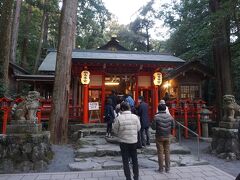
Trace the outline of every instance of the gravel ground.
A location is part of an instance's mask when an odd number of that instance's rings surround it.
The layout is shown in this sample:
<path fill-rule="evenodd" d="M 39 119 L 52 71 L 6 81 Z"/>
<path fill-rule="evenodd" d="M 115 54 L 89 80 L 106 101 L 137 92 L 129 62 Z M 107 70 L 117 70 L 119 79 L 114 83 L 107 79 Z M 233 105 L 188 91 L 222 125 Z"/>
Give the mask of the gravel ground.
<path fill-rule="evenodd" d="M 52 145 L 52 150 L 53 150 L 55 154 L 54 153 L 54 158 L 48 166 L 46 171 L 44 172 L 67 172 L 71 170 L 68 168 L 68 164 L 74 162 L 74 156 L 73 149 L 72 145 Z"/>
<path fill-rule="evenodd" d="M 232 161 L 227 161 L 223 159 L 220 159 L 213 155 L 206 153 L 206 149 L 210 146 L 210 143 L 200 141 L 200 158 L 201 158 L 208 161 L 210 164 L 236 177 L 240 172 L 240 160 Z M 191 153 L 195 155 L 197 155 L 197 140 L 195 139 L 189 139 L 187 140 L 182 138 L 182 144 L 185 145 L 191 149 Z"/>

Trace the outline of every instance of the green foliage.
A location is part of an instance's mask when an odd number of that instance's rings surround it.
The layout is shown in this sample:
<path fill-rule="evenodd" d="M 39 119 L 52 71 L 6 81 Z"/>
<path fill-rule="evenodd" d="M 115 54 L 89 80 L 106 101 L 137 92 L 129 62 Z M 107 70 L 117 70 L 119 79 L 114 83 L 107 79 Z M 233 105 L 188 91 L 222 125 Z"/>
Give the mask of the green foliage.
<path fill-rule="evenodd" d="M 2 82 L 0 85 L 0 98 L 3 97 L 4 97 L 5 87 Z"/>
<path fill-rule="evenodd" d="M 32 7 L 32 11 L 30 15 L 30 23 L 28 22 L 26 22 L 26 20 L 29 15 L 28 10 L 29 12 L 29 6 L 32 6 L 26 3 L 22 3 L 20 21 L 19 25 L 19 29 L 18 44 L 20 45 L 20 49 L 18 49 L 18 53 L 19 53 L 17 56 L 18 62 L 20 65 L 22 60 L 21 57 L 23 52 L 21 51 L 24 49 L 22 49 L 24 41 L 24 38 L 27 38 L 28 35 L 28 41 L 27 58 L 28 62 L 27 62 L 29 66 L 28 66 L 24 68 L 28 68 L 28 70 L 32 70 L 33 66 L 34 66 L 35 56 L 36 50 L 37 52 L 39 33 L 40 33 L 41 17 L 41 11 L 36 7 Z M 27 23 L 29 27 L 29 30 L 26 29 Z"/>
<path fill-rule="evenodd" d="M 1 16 L 2 8 L 3 0 L 0 0 L 0 18 Z"/>
<path fill-rule="evenodd" d="M 224 22 L 223 19 L 227 19 L 230 24 L 230 31 L 227 38 L 232 39 L 230 48 L 231 48 L 232 67 L 234 86 L 235 95 L 238 100 L 240 100 L 239 92 L 240 88 L 240 62 L 240 46 L 238 45 L 240 28 L 239 29 L 240 11 L 240 1 L 236 0 L 232 1 L 221 0 L 221 9 L 213 13 L 210 12 L 209 7 L 214 0 L 182 0 L 178 3 L 170 4 L 165 4 L 159 12 L 159 17 L 163 19 L 165 23 L 170 29 L 171 33 L 172 32 L 169 40 L 167 40 L 166 47 L 167 50 L 182 58 L 186 60 L 196 59 L 200 59 L 206 64 L 213 68 L 213 61 L 212 56 L 213 52 L 212 48 L 214 41 L 218 38 L 222 36 L 219 26 L 220 22 Z"/>
<path fill-rule="evenodd" d="M 58 34 L 60 14 L 59 4 L 59 0 L 50 0 L 48 3 L 48 8 L 47 6 L 48 12 L 48 29 L 47 40 L 47 44 L 43 44 L 43 48 L 45 49 L 50 48 L 57 48 Z"/>
<path fill-rule="evenodd" d="M 174 53 L 175 55 L 187 60 L 196 59 L 203 59 L 207 62 L 211 57 L 211 32 L 209 27 L 210 21 L 210 14 L 208 10 L 208 0 L 200 0 L 202 1 L 194 0 L 189 1 L 183 0 L 178 4 L 177 2 L 173 5 L 165 4 L 164 7 L 167 10 L 159 12 L 159 16 L 164 19 L 165 23 L 173 32 L 170 37 L 170 38 L 167 42 L 167 50 Z"/>
<path fill-rule="evenodd" d="M 115 20 L 111 20 L 107 25 L 107 27 L 105 31 L 104 32 L 104 38 L 105 42 L 110 40 L 113 35 L 116 35 L 118 40 L 119 40 L 120 44 L 129 50 L 134 51 L 136 50 L 141 51 L 145 51 L 146 49 L 146 47 L 145 38 L 139 35 L 132 31 L 131 30 L 129 27 L 129 25 L 121 25 Z"/>
<path fill-rule="evenodd" d="M 18 44 L 17 53 L 17 61 L 20 65 L 21 64 L 22 58 L 24 38 L 28 38 L 28 44 L 27 55 L 28 65 L 27 69 L 31 71 L 33 69 L 35 62 L 36 54 L 38 46 L 40 34 L 41 32 L 41 24 L 43 12 L 44 8 L 48 13 L 48 32 L 47 36 L 48 40 L 46 44 L 43 44 L 43 49 L 49 48 L 51 47 L 56 48 L 57 44 L 58 29 L 59 17 L 60 17 L 59 0 L 49 0 L 47 5 L 44 6 L 43 1 L 41 0 L 27 0 L 29 1 L 24 1 L 22 2 L 20 19 L 19 28 Z M 26 20 L 29 15 L 29 7 L 31 6 L 30 20 L 29 24 L 26 24 Z M 30 30 L 26 30 L 26 25 L 28 25 Z"/>
<path fill-rule="evenodd" d="M 142 7 L 139 11 L 138 17 L 132 22 L 130 24 L 130 30 L 136 34 L 139 38 L 140 39 L 144 38 L 145 40 L 145 42 L 140 41 L 139 43 L 144 43 L 146 48 L 145 47 L 145 51 L 149 51 L 151 50 L 150 43 L 150 29 L 152 29 L 155 23 L 155 11 L 153 7 L 155 1 L 154 0 L 150 0 L 146 5 Z"/>
<path fill-rule="evenodd" d="M 103 34 L 103 32 L 106 26 L 106 22 L 111 19 L 111 15 L 104 5 L 102 1 L 100 0 L 79 0 L 78 18 L 77 31 L 77 37 L 76 41 L 77 43 L 77 47 L 83 49 L 92 49 L 92 48 L 96 49 L 96 48 L 104 43 Z"/>
<path fill-rule="evenodd" d="M 153 52 L 166 53 L 166 44 L 167 46 L 166 41 L 163 41 L 151 39 L 150 42 L 151 47 L 152 47 L 151 51 Z"/>

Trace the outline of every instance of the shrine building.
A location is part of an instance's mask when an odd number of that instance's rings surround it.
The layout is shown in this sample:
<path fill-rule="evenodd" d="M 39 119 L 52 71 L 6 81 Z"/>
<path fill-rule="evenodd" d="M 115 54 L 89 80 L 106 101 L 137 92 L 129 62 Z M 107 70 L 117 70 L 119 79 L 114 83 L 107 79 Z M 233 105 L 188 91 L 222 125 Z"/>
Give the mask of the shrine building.
<path fill-rule="evenodd" d="M 163 98 L 167 91 L 170 99 L 179 99 L 183 98 L 194 99 L 199 99 L 203 98 L 202 88 L 205 80 L 213 77 L 212 72 L 205 66 L 198 61 L 186 62 L 179 58 L 169 54 L 148 52 L 128 51 L 125 47 L 121 46 L 116 38 L 112 38 L 108 43 L 96 50 L 73 50 L 72 55 L 70 107 L 70 118 L 75 119 L 76 122 L 80 123 L 103 122 L 103 118 L 105 102 L 112 90 L 116 91 L 118 96 L 122 96 L 126 94 L 130 94 L 137 104 L 138 97 L 143 96 L 149 105 L 149 114 L 151 118 L 156 112 L 159 101 Z M 39 68 L 39 75 L 16 75 L 16 80 L 32 84 L 34 90 L 39 91 L 46 100 L 51 98 L 52 95 L 57 51 L 49 51 Z"/>

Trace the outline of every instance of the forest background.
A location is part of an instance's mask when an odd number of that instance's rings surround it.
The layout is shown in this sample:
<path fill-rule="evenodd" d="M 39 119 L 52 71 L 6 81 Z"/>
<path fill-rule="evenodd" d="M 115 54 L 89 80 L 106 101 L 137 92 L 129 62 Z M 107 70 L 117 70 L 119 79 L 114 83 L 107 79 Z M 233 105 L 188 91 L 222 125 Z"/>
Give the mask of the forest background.
<path fill-rule="evenodd" d="M 219 96 L 229 92 L 236 96 L 237 101 L 240 101 L 240 59 L 240 45 L 239 41 L 240 33 L 240 4 L 239 0 L 182 0 L 174 1 L 156 8 L 155 4 L 158 0 L 151 0 L 137 12 L 136 18 L 128 25 L 121 25 L 108 10 L 101 0 L 78 0 L 77 25 L 75 40 L 75 47 L 81 49 L 95 49 L 109 41 L 112 35 L 116 35 L 121 44 L 130 50 L 137 51 L 159 52 L 170 53 L 187 61 L 194 60 L 199 60 L 216 71 L 216 81 L 209 82 L 209 86 L 212 90 L 207 92 L 209 97 L 215 97 L 215 89 L 222 89 Z M 5 72 L 7 62 L 12 61 L 32 73 L 37 73 L 37 69 L 43 59 L 46 55 L 48 49 L 57 48 L 58 40 L 59 23 L 61 8 L 61 0 L 0 0 L 0 82 L 0 96 L 6 95 L 7 89 L 4 72 Z M 164 25 L 168 27 L 170 32 L 169 40 L 161 41 L 153 38 L 151 30 L 159 20 L 164 21 Z M 4 49 L 10 49 L 8 58 L 5 54 Z M 8 92 L 8 94 L 14 94 L 14 92 Z"/>

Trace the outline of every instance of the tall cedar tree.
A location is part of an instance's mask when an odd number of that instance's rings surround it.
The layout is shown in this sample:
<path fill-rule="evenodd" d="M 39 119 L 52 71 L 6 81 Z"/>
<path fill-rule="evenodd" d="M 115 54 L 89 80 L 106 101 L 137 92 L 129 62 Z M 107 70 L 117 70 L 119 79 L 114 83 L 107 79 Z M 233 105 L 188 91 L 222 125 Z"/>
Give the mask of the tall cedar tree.
<path fill-rule="evenodd" d="M 33 9 L 33 8 L 31 4 L 28 4 L 27 13 L 24 24 L 24 36 L 22 44 L 21 61 L 21 66 L 27 69 L 29 68 L 28 62 L 27 58 L 28 59 L 29 42 L 30 28 L 31 21 L 33 12 L 32 13 Z"/>
<path fill-rule="evenodd" d="M 11 44 L 11 48 L 10 61 L 14 62 L 15 64 L 16 60 L 16 56 L 17 44 L 18 39 L 19 23 L 20 13 L 22 0 L 16 0 L 16 6 L 14 16 L 14 20 L 12 24 L 12 31 Z"/>
<path fill-rule="evenodd" d="M 230 18 L 227 13 L 223 13 L 223 5 L 224 1 L 222 0 L 210 0 L 209 2 L 209 6 L 211 11 L 213 15 L 217 14 L 214 19 L 212 23 L 213 39 L 213 59 L 217 81 L 217 98 L 216 100 L 218 113 L 217 114 L 219 115 L 218 119 L 222 121 L 222 99 L 223 95 L 229 94 L 233 94 L 232 86 L 231 67 L 230 43 Z"/>
<path fill-rule="evenodd" d="M 9 62 L 11 43 L 11 18 L 14 1 L 12 0 L 4 0 L 1 8 L 0 25 L 0 35 L 1 39 L 0 44 L 0 86 L 1 96 L 6 92 L 8 85 L 8 74 Z"/>
<path fill-rule="evenodd" d="M 42 48 L 44 40 L 44 35 L 47 33 L 45 32 L 46 28 L 45 26 L 47 25 L 46 22 L 48 14 L 48 0 L 44 0 L 43 3 L 43 12 L 41 26 L 41 30 L 39 40 L 37 53 L 35 61 L 34 70 L 34 74 L 36 74 L 38 70 L 39 63 L 41 55 Z"/>
<path fill-rule="evenodd" d="M 57 53 L 57 60 L 55 74 L 54 90 L 53 95 L 52 109 L 50 117 L 51 140 L 53 144 L 62 144 L 67 143 L 68 118 L 69 100 L 70 90 L 71 68 L 72 53 L 74 34 L 74 30 L 76 26 L 77 4 L 78 6 L 77 0 L 63 0 L 62 12 L 61 13 L 60 24 L 59 39 Z"/>

